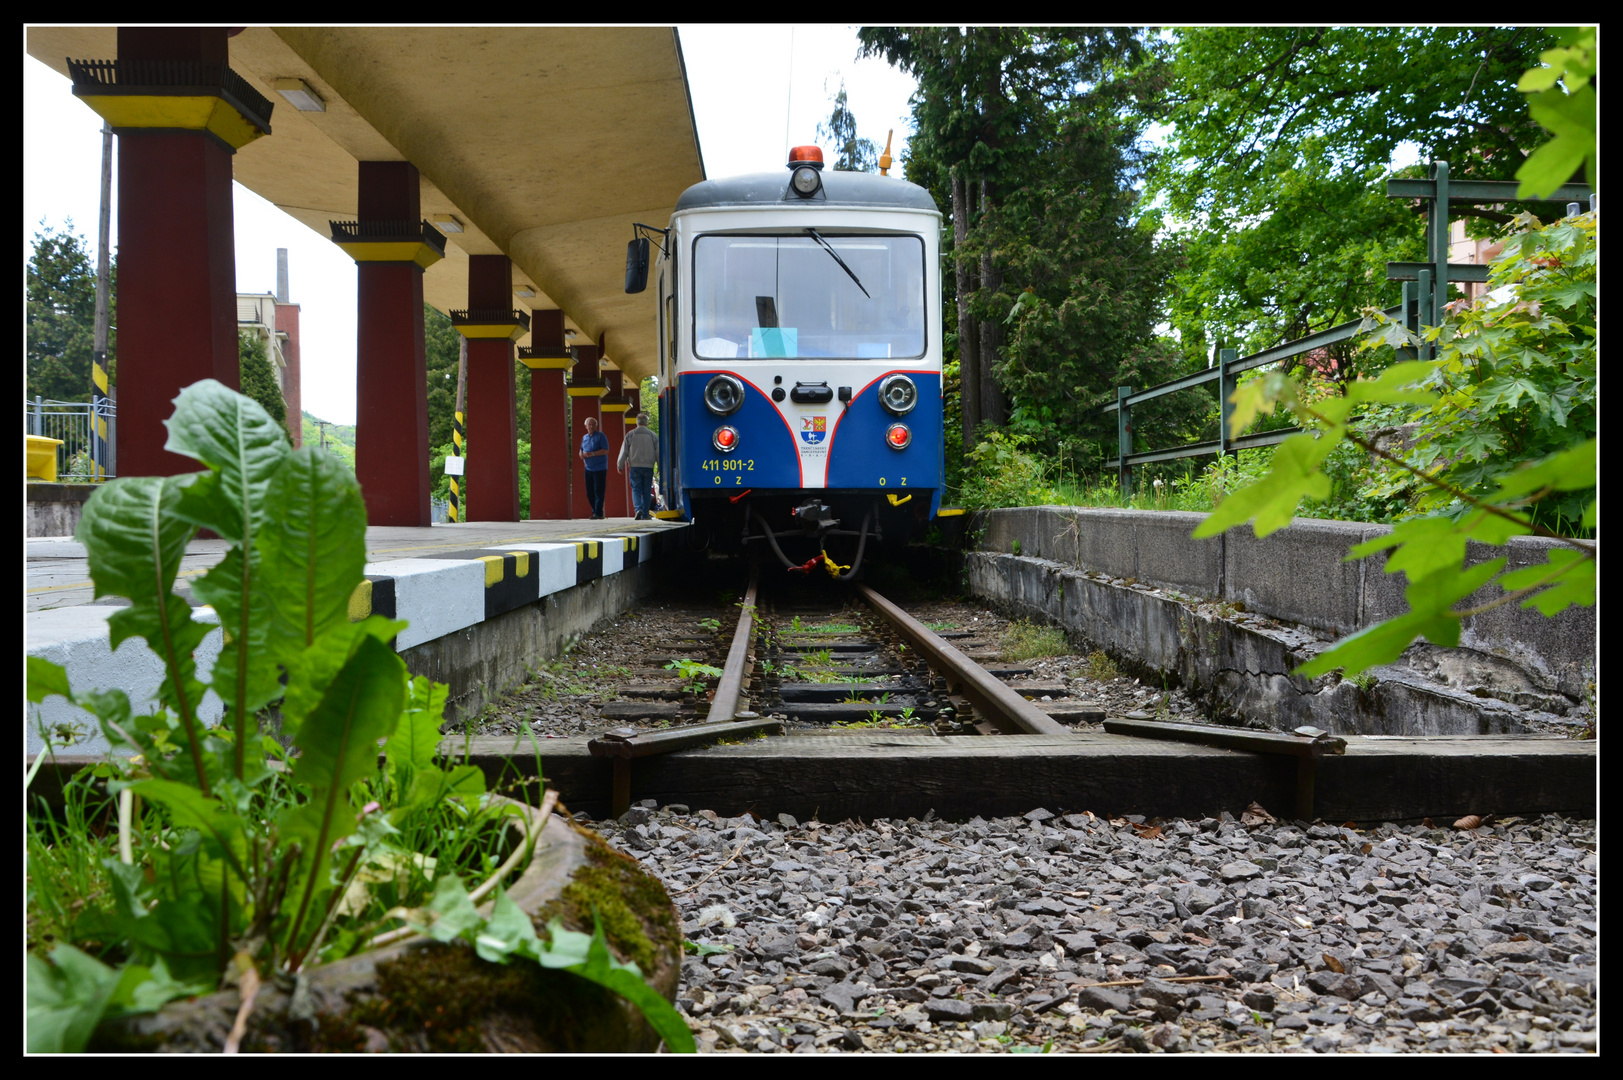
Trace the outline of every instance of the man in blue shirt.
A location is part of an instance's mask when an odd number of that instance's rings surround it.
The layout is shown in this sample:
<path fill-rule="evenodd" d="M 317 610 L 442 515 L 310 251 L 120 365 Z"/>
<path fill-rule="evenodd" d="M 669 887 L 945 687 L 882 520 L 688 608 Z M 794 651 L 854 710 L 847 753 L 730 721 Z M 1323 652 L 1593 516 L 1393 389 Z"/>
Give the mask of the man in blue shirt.
<path fill-rule="evenodd" d="M 600 520 L 604 518 L 604 504 L 608 466 L 609 442 L 606 436 L 598 430 L 598 420 L 594 417 L 587 417 L 585 421 L 586 435 L 582 438 L 580 454 L 584 464 L 587 497 L 592 509 L 591 520 Z"/>

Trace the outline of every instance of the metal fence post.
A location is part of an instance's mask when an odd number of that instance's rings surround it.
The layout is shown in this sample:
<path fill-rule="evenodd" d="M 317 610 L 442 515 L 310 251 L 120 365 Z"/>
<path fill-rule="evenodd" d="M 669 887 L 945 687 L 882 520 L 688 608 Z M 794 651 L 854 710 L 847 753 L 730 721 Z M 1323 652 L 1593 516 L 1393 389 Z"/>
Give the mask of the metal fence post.
<path fill-rule="evenodd" d="M 1228 446 L 1232 438 L 1229 429 L 1230 423 L 1235 407 L 1230 399 L 1235 390 L 1235 381 L 1229 369 L 1239 355 L 1236 348 L 1220 349 L 1218 366 L 1219 376 L 1220 424 L 1218 457 L 1220 458 L 1232 452 Z"/>
<path fill-rule="evenodd" d="M 1449 238 L 1449 166 L 1447 160 L 1435 160 L 1433 168 L 1435 191 L 1429 210 L 1428 260 L 1432 265 L 1431 287 L 1429 292 L 1422 287 L 1425 323 L 1429 326 L 1437 326 L 1442 322 L 1444 305 L 1447 301 Z"/>
<path fill-rule="evenodd" d="M 41 396 L 36 395 L 34 402 L 34 407 L 32 427 L 32 433 L 36 436 L 43 436 L 43 400 Z"/>
<path fill-rule="evenodd" d="M 1134 392 L 1131 386 L 1117 388 L 1118 410 L 1118 485 L 1123 498 L 1131 494 L 1131 468 L 1127 460 L 1128 455 L 1132 453 L 1132 431 L 1130 407 L 1125 400 Z"/>
<path fill-rule="evenodd" d="M 1433 273 L 1430 269 L 1418 271 L 1417 291 L 1418 295 L 1418 321 L 1422 327 L 1428 325 L 1437 325 L 1430 318 L 1429 310 L 1432 300 Z M 1419 348 L 1419 357 L 1423 360 L 1432 360 L 1432 347 L 1430 343 L 1422 342 Z"/>

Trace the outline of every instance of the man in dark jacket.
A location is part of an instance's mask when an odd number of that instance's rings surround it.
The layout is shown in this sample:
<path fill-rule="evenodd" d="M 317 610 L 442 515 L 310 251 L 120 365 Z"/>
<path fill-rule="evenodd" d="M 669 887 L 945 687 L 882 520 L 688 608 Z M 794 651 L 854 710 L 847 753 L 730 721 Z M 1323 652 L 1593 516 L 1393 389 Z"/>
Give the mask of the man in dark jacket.
<path fill-rule="evenodd" d="M 635 519 L 646 520 L 651 517 L 653 471 L 659 455 L 658 437 L 649 429 L 640 425 L 635 417 L 626 417 L 627 428 L 617 463 L 617 469 L 629 468 L 631 489 Z"/>

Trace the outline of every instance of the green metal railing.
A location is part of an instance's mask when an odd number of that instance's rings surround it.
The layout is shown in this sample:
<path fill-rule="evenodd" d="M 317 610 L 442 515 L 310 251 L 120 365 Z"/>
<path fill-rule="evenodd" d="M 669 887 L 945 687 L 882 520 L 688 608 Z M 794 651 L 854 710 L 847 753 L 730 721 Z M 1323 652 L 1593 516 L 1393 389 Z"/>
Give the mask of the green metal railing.
<path fill-rule="evenodd" d="M 1219 347 L 1209 368 L 1137 392 L 1131 387 L 1117 387 L 1117 401 L 1104 407 L 1103 413 L 1117 412 L 1118 455 L 1103 466 L 1116 469 L 1122 494 L 1131 494 L 1132 466 L 1211 454 L 1220 455 L 1277 444 L 1301 430 L 1299 426 L 1230 438 L 1229 429 L 1236 376 L 1246 371 L 1289 360 L 1355 337 L 1363 319 L 1357 319 L 1239 358 L 1235 349 Z M 1489 270 L 1485 265 L 1448 263 L 1449 231 L 1448 204 L 1506 204 L 1521 201 L 1568 202 L 1568 213 L 1577 213 L 1579 202 L 1588 201 L 1592 210 L 1596 207 L 1594 192 L 1586 185 L 1568 184 L 1540 200 L 1517 199 L 1515 181 L 1449 181 L 1447 161 L 1435 161 L 1429 179 L 1387 180 L 1387 197 L 1425 200 L 1427 262 L 1388 262 L 1387 278 L 1403 282 L 1402 303 L 1383 311 L 1389 318 L 1401 318 L 1411 333 L 1442 322 L 1449 282 L 1487 282 Z M 1157 450 L 1133 452 L 1132 405 L 1216 381 L 1222 410 L 1218 438 Z M 1430 359 L 1433 346 L 1423 345 L 1419 358 Z"/>

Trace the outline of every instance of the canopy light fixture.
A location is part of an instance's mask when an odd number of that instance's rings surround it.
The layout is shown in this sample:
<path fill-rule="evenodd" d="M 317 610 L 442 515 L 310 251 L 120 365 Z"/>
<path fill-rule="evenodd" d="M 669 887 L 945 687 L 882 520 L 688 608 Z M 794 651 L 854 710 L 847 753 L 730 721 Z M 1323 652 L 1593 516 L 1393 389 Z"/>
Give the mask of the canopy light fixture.
<path fill-rule="evenodd" d="M 456 216 L 445 214 L 439 214 L 432 217 L 432 223 L 441 231 L 447 233 L 464 233 L 464 226 Z"/>
<path fill-rule="evenodd" d="M 567 339 L 571 339 L 577 337 L 577 330 L 566 328 L 563 332 L 564 337 Z"/>
<path fill-rule="evenodd" d="M 283 78 L 274 80 L 274 90 L 298 111 L 313 112 L 326 112 L 324 100 L 303 80 L 295 78 Z"/>
<path fill-rule="evenodd" d="M 536 295 L 534 290 L 526 286 L 521 286 L 515 289 L 515 295 L 524 298 L 530 298 Z"/>

